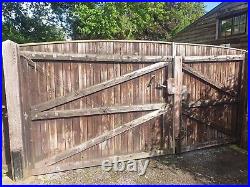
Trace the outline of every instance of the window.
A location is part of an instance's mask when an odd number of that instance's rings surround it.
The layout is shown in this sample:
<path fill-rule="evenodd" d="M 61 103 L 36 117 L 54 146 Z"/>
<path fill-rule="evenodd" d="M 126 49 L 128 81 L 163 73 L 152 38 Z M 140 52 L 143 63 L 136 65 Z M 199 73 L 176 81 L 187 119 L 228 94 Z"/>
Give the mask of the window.
<path fill-rule="evenodd" d="M 230 19 L 221 20 L 221 36 L 227 37 L 228 36 L 232 35 L 232 18 L 228 18 Z"/>
<path fill-rule="evenodd" d="M 241 34 L 246 32 L 246 23 L 247 19 L 246 18 L 246 14 L 242 14 L 240 15 L 234 16 L 229 18 L 221 19 L 220 22 L 220 36 L 222 37 L 226 37 L 237 34 Z"/>

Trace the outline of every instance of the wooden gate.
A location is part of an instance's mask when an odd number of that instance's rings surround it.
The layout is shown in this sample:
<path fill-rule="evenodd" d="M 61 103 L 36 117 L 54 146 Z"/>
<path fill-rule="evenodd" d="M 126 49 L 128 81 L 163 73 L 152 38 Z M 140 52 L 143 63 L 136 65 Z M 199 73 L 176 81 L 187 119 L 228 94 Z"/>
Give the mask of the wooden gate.
<path fill-rule="evenodd" d="M 245 61 L 243 56 L 234 56 L 230 57 L 228 56 L 206 57 L 184 57 L 183 70 L 183 83 L 186 89 L 183 97 L 182 108 L 182 120 L 178 138 L 181 152 L 202 148 L 213 145 L 237 142 L 240 135 L 240 127 L 237 121 L 242 117 L 239 112 L 241 107 L 243 107 L 241 99 L 241 93 L 242 65 Z"/>
<path fill-rule="evenodd" d="M 168 154 L 173 154 L 207 146 L 235 141 L 239 134 L 240 127 L 238 123 L 241 118 L 238 111 L 243 101 L 240 94 L 243 68 L 246 51 L 221 47 L 144 41 L 82 41 L 29 44 L 19 45 L 7 40 L 3 45 L 3 54 L 6 92 L 10 134 L 10 149 L 12 157 L 13 178 L 20 178 L 31 174 L 35 175 L 100 165 L 104 159 L 112 161 L 116 155 L 121 160 L 136 159 Z"/>

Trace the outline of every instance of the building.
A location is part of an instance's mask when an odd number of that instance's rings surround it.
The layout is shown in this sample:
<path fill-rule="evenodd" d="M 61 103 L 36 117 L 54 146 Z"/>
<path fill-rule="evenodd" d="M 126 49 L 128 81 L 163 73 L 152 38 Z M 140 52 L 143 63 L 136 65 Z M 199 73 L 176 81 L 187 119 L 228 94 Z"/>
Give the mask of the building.
<path fill-rule="evenodd" d="M 248 21 L 247 17 L 248 7 L 248 2 L 237 2 L 229 3 L 225 2 L 220 4 L 216 7 L 178 33 L 174 40 L 174 41 L 178 42 L 204 44 L 220 45 L 224 45 L 230 47 L 245 49 L 247 49 L 248 45 Z"/>
<path fill-rule="evenodd" d="M 174 39 L 175 42 L 192 43 L 200 44 L 223 45 L 229 47 L 244 49 L 248 50 L 248 2 L 234 2 L 232 3 L 226 2 L 220 4 L 216 7 L 178 33 Z M 248 134 L 247 123 L 248 119 L 247 110 L 247 99 L 245 103 L 246 112 L 244 112 L 244 119 L 242 124 L 241 137 L 241 141 L 240 143 L 242 147 L 247 148 L 247 140 Z M 245 68 L 247 72 L 247 64 L 245 64 Z M 248 84 L 245 81 L 244 84 Z"/>

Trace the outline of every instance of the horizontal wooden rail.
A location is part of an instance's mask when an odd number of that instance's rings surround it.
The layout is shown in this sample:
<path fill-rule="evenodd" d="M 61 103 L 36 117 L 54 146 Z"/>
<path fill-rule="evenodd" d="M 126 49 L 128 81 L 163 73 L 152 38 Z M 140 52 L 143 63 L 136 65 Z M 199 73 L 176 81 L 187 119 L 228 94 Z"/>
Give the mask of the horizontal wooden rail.
<path fill-rule="evenodd" d="M 25 56 L 29 58 L 34 60 L 53 61 L 75 61 L 96 62 L 122 62 L 126 63 L 133 62 L 146 62 L 151 63 L 165 61 L 172 61 L 173 57 L 171 56 L 153 56 L 131 55 L 107 55 L 89 54 L 85 54 L 63 53 L 42 52 L 28 51 L 21 51 L 20 54 L 21 56 Z M 184 56 L 182 60 L 186 63 L 199 62 L 221 62 L 236 61 L 240 61 L 244 60 L 244 55 L 220 55 L 216 56 Z"/>
<path fill-rule="evenodd" d="M 193 101 L 186 104 L 184 102 L 183 105 L 190 108 L 201 107 L 213 106 L 222 105 L 228 105 L 235 104 L 239 102 L 237 99 L 223 99 L 219 100 L 205 100 Z"/>
<path fill-rule="evenodd" d="M 170 56 L 152 56 L 132 55 L 108 55 L 88 54 L 70 54 L 60 53 L 42 52 L 38 52 L 22 51 L 21 54 L 22 55 L 34 60 L 53 61 L 73 61 L 94 62 L 122 62 L 127 63 L 140 62 L 151 63 L 167 61 L 172 61 L 172 57 Z"/>
<path fill-rule="evenodd" d="M 31 119 L 34 120 L 45 120 L 49 119 L 66 118 L 72 117 L 87 116 L 97 115 L 110 114 L 120 113 L 133 112 L 137 112 L 150 111 L 159 109 L 165 105 L 164 103 L 159 103 L 155 104 L 149 104 L 139 105 L 121 106 L 101 107 L 97 108 L 77 109 L 68 110 L 50 111 L 41 112 L 36 114 L 32 114 Z"/>
<path fill-rule="evenodd" d="M 224 85 L 213 80 L 209 78 L 205 75 L 189 66 L 185 64 L 183 64 L 183 70 L 188 73 L 191 74 L 191 75 L 196 77 L 202 81 L 217 89 L 218 91 L 223 92 L 223 93 L 232 97 L 234 97 L 234 95 L 233 95 L 227 91 L 226 92 L 225 87 Z"/>
<path fill-rule="evenodd" d="M 239 61 L 244 60 L 244 55 L 221 55 L 219 56 L 185 56 L 184 55 L 183 60 L 185 63 L 200 62 L 222 62 L 235 61 Z"/>
<path fill-rule="evenodd" d="M 111 138 L 116 136 L 126 131 L 144 123 L 165 113 L 168 111 L 169 107 L 170 106 L 166 105 L 163 108 L 149 113 L 132 121 L 131 121 L 116 128 L 107 132 L 106 132 L 99 136 L 89 140 L 79 145 L 64 151 L 48 159 L 39 162 L 37 165 L 39 167 L 49 166 L 68 158 L 76 154 L 96 145 L 108 140 Z"/>
<path fill-rule="evenodd" d="M 162 68 L 168 65 L 168 62 L 159 62 L 157 63 L 132 72 L 101 83 L 84 89 L 82 90 L 74 91 L 64 96 L 56 98 L 46 102 L 36 105 L 37 106 L 32 106 L 32 113 L 39 112 L 41 112 L 67 103 L 86 96 L 108 88 L 119 84 L 133 79 L 146 74 Z"/>

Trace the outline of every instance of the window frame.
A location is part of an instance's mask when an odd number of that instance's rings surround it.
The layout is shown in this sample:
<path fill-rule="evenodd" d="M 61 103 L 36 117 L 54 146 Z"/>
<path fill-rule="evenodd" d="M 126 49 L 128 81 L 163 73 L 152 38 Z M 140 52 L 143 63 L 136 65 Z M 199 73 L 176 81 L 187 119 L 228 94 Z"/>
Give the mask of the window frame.
<path fill-rule="evenodd" d="M 247 32 L 247 25 L 248 17 L 247 12 L 240 12 L 242 13 L 232 14 L 227 16 L 219 17 L 218 20 L 219 25 L 217 26 L 219 26 L 218 31 L 219 31 L 218 34 L 219 37 L 217 38 L 228 38 L 232 36 L 243 35 L 245 35 Z M 234 20 L 235 22 L 235 17 L 239 17 L 239 19 L 241 16 L 245 15 L 245 28 L 244 32 L 234 33 L 235 24 Z M 233 20 L 231 22 L 231 34 L 227 36 L 225 34 L 223 37 L 222 32 L 222 21 L 228 20 L 229 19 Z M 244 25 L 239 23 L 241 22 L 239 22 L 238 26 L 242 25 Z"/>

